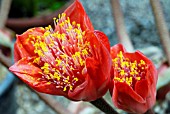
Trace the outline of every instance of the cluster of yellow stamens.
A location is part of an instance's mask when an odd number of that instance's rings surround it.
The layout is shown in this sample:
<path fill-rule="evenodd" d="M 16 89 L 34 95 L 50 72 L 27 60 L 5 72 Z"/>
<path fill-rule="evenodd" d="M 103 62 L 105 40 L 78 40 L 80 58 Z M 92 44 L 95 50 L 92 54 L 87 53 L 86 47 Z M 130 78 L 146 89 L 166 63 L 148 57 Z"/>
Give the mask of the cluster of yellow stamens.
<path fill-rule="evenodd" d="M 119 82 L 124 82 L 128 84 L 128 85 L 133 87 L 134 84 L 138 81 L 142 79 L 145 79 L 146 72 L 147 66 L 144 60 L 136 61 L 137 60 L 133 61 L 132 62 L 129 58 L 125 58 L 121 50 L 117 55 L 117 57 L 113 59 L 112 60 L 114 71 L 115 72 L 114 75 L 115 75 L 114 77 L 114 81 Z"/>
<path fill-rule="evenodd" d="M 60 88 L 64 91 L 72 90 L 83 81 L 84 77 L 82 75 L 86 73 L 87 72 L 85 64 L 85 58 L 91 56 L 90 43 L 91 42 L 87 42 L 84 36 L 85 32 L 81 30 L 80 24 L 77 24 L 75 21 L 71 22 L 70 21 L 69 17 L 66 17 L 66 14 L 63 13 L 62 15 L 59 15 L 59 19 L 54 18 L 54 24 L 56 29 L 53 30 L 51 26 L 45 27 L 45 29 L 43 28 L 46 32 L 42 35 L 35 36 L 31 35 L 28 37 L 32 39 L 31 43 L 33 44 L 34 48 L 34 53 L 38 56 L 34 59 L 33 63 L 38 65 L 41 69 L 43 71 L 39 73 L 42 74 L 42 78 L 38 80 L 45 80 L 49 83 L 46 84 L 50 84 L 52 83 L 56 84 L 56 88 Z"/>

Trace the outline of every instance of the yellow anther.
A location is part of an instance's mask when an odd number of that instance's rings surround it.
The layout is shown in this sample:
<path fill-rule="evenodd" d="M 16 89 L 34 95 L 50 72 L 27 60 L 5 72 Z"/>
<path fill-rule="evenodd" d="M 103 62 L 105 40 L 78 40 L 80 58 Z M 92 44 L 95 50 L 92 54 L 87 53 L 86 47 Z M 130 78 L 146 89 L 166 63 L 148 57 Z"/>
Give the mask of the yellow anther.
<path fill-rule="evenodd" d="M 76 25 L 76 22 L 74 21 L 73 20 L 72 25 Z"/>
<path fill-rule="evenodd" d="M 48 28 L 51 29 L 52 28 L 51 25 L 48 25 Z"/>
<path fill-rule="evenodd" d="M 65 41 L 66 39 L 65 34 L 62 34 L 60 37 L 62 41 Z"/>
<path fill-rule="evenodd" d="M 82 35 L 78 35 L 78 38 L 81 39 L 84 37 Z"/>
<path fill-rule="evenodd" d="M 37 63 L 37 65 L 40 61 L 40 57 L 38 57 L 34 59 L 33 63 Z"/>
<path fill-rule="evenodd" d="M 49 85 L 52 83 L 50 82 L 45 83 L 48 85 Z"/>
<path fill-rule="evenodd" d="M 61 65 L 62 61 L 62 60 L 56 58 L 55 62 L 56 61 L 57 62 L 56 66 L 57 66 Z"/>
<path fill-rule="evenodd" d="M 73 90 L 73 86 L 70 85 L 69 88 L 70 86 L 70 90 Z"/>
<path fill-rule="evenodd" d="M 77 77 L 72 80 L 78 81 L 78 78 Z"/>
<path fill-rule="evenodd" d="M 59 20 L 61 18 L 61 14 L 59 14 L 58 16 Z"/>
<path fill-rule="evenodd" d="M 80 28 L 80 24 L 77 24 L 77 27 Z"/>
<path fill-rule="evenodd" d="M 66 13 L 62 13 L 62 17 L 66 17 Z"/>
<path fill-rule="evenodd" d="M 89 48 L 86 48 L 82 50 L 82 55 L 88 55 L 88 51 L 86 50 Z"/>
<path fill-rule="evenodd" d="M 119 80 L 121 81 L 119 82 L 124 82 L 126 80 L 123 78 Z"/>
<path fill-rule="evenodd" d="M 54 72 L 53 78 L 58 80 L 59 81 L 61 77 L 58 72 Z"/>
<path fill-rule="evenodd" d="M 57 19 L 56 22 L 57 23 L 60 21 Z"/>
<path fill-rule="evenodd" d="M 46 30 L 42 27 L 40 27 L 41 30 Z"/>
<path fill-rule="evenodd" d="M 83 37 L 85 35 L 85 31 L 83 31 L 82 33 Z"/>
<path fill-rule="evenodd" d="M 125 71 L 123 70 L 121 70 L 120 73 L 121 77 L 123 75 L 125 75 Z"/>
<path fill-rule="evenodd" d="M 54 17 L 53 19 L 55 22 L 56 18 L 56 17 Z"/>
<path fill-rule="evenodd" d="M 48 63 L 44 63 L 44 66 L 40 68 L 42 69 L 45 69 L 49 67 L 50 65 Z"/>
<path fill-rule="evenodd" d="M 65 47 L 63 45 L 62 47 L 63 51 Z"/>
<path fill-rule="evenodd" d="M 74 70 L 75 69 L 71 66 L 70 70 Z"/>
<path fill-rule="evenodd" d="M 36 52 L 40 57 L 45 56 L 41 50 L 34 50 L 35 54 Z"/>
<path fill-rule="evenodd" d="M 30 43 L 34 45 L 34 41 L 30 41 L 32 42 Z"/>
<path fill-rule="evenodd" d="M 29 29 L 29 32 L 33 32 L 33 29 Z"/>
<path fill-rule="evenodd" d="M 63 81 L 66 83 L 70 83 L 69 80 L 70 77 L 68 75 L 67 78 Z"/>
<path fill-rule="evenodd" d="M 45 28 L 47 31 L 51 28 L 48 27 L 45 27 Z"/>
<path fill-rule="evenodd" d="M 41 39 L 41 37 L 39 36 L 36 37 L 39 39 Z"/>
<path fill-rule="evenodd" d="M 140 59 L 140 63 L 143 65 L 147 64 L 144 62 L 146 61 L 141 60 Z"/>
<path fill-rule="evenodd" d="M 129 80 L 129 78 L 127 77 L 125 79 L 127 83 Z"/>
<path fill-rule="evenodd" d="M 130 73 L 130 75 L 134 75 L 135 74 L 132 70 Z"/>
<path fill-rule="evenodd" d="M 67 23 L 70 23 L 70 19 L 71 18 L 67 17 Z"/>
<path fill-rule="evenodd" d="M 136 81 L 137 79 L 138 81 L 142 78 L 140 77 L 136 77 Z"/>
<path fill-rule="evenodd" d="M 79 62 L 82 67 L 85 63 L 85 61 L 81 58 L 79 58 Z"/>
<path fill-rule="evenodd" d="M 136 75 L 139 74 L 135 69 L 134 72 Z"/>
<path fill-rule="evenodd" d="M 129 81 L 132 81 L 132 77 L 131 78 L 130 76 Z"/>
<path fill-rule="evenodd" d="M 80 52 L 75 52 L 75 56 L 78 57 L 80 57 Z"/>
<path fill-rule="evenodd" d="M 68 55 L 64 54 L 59 56 L 61 56 L 61 58 L 66 59 L 68 57 L 66 56 Z"/>
<path fill-rule="evenodd" d="M 115 82 L 116 81 L 120 81 L 121 79 L 118 77 L 114 77 Z"/>
<path fill-rule="evenodd" d="M 66 91 L 66 85 L 63 90 L 64 91 Z"/>
<path fill-rule="evenodd" d="M 48 50 L 46 43 L 42 42 L 39 43 L 41 44 L 39 44 L 41 48 L 44 52 L 47 52 Z"/>
<path fill-rule="evenodd" d="M 122 58 L 123 56 L 122 51 L 120 51 L 118 55 L 117 53 L 117 57 Z"/>
<path fill-rule="evenodd" d="M 64 80 L 65 83 L 68 83 L 68 80 Z"/>

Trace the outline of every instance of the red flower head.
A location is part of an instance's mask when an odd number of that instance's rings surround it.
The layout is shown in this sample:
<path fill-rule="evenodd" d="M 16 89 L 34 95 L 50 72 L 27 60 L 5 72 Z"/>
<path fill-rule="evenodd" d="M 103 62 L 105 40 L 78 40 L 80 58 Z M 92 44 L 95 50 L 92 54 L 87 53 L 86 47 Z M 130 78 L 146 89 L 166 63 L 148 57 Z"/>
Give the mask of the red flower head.
<path fill-rule="evenodd" d="M 103 96 L 107 91 L 110 80 L 111 58 L 109 52 L 109 42 L 105 34 L 99 31 L 94 31 L 93 27 L 80 2 L 76 0 L 63 14 L 59 15 L 59 19 L 54 19 L 55 30 L 53 30 L 50 26 L 45 28 L 45 29 L 41 27 L 37 28 L 33 28 L 28 30 L 21 35 L 17 35 L 17 40 L 14 47 L 14 52 L 15 64 L 10 67 L 10 72 L 11 71 L 15 74 L 22 80 L 30 86 L 37 91 L 45 93 L 64 96 L 72 100 L 80 100 L 89 101 L 94 100 Z"/>
<path fill-rule="evenodd" d="M 111 47 L 111 51 L 113 72 L 111 75 L 112 77 L 113 75 L 111 84 L 110 91 L 112 95 L 112 100 L 115 106 L 128 112 L 135 113 L 143 113 L 145 112 L 153 106 L 155 102 L 156 92 L 157 73 L 153 63 L 139 51 L 137 51 L 134 53 L 128 53 L 121 44 L 114 45 L 116 46 Z"/>

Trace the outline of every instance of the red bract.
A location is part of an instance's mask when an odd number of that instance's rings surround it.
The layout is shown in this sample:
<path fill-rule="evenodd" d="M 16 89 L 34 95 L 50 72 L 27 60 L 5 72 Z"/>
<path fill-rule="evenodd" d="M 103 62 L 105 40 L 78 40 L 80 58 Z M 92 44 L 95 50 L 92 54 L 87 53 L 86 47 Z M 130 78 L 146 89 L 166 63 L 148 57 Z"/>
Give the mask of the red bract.
<path fill-rule="evenodd" d="M 141 53 L 142 52 L 137 51 L 134 53 L 128 53 L 121 44 L 114 45 L 116 46 L 111 47 L 112 67 L 113 73 L 111 74 L 112 78 L 111 87 L 110 86 L 110 91 L 112 95 L 112 100 L 115 106 L 128 112 L 135 113 L 144 113 L 154 105 L 155 101 L 156 93 L 157 73 L 153 63 L 145 56 Z"/>
<path fill-rule="evenodd" d="M 54 22 L 55 28 L 54 30 L 49 26 L 45 28 L 39 27 L 30 29 L 21 35 L 17 35 L 17 40 L 14 47 L 14 52 L 15 64 L 10 67 L 10 72 L 11 71 L 15 74 L 22 80 L 30 86 L 37 91 L 50 94 L 57 95 L 61 95 L 66 97 L 72 100 L 78 100 L 91 101 L 101 97 L 107 92 L 110 80 L 111 58 L 109 52 L 109 43 L 107 38 L 105 34 L 99 31 L 94 31 L 92 25 L 81 4 L 78 0 L 76 0 L 63 14 L 59 15 L 59 19 L 54 18 Z"/>

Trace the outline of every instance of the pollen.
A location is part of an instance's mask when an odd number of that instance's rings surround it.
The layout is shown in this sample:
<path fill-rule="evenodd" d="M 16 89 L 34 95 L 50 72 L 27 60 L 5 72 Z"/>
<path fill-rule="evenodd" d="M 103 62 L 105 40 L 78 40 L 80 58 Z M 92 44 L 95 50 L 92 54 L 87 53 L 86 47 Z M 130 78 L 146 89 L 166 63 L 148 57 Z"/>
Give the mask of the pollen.
<path fill-rule="evenodd" d="M 121 50 L 117 55 L 117 57 L 113 59 L 112 60 L 112 64 L 115 72 L 116 72 L 118 73 L 115 73 L 119 75 L 115 75 L 114 80 L 114 81 L 119 82 L 125 83 L 132 87 L 134 87 L 134 84 L 138 81 L 143 80 L 141 79 L 145 79 L 146 71 L 147 66 L 144 60 L 142 60 L 136 61 L 138 60 L 131 61 L 130 58 L 123 57 L 125 56 L 123 54 Z"/>
<path fill-rule="evenodd" d="M 43 80 L 47 84 L 55 84 L 57 89 L 60 89 L 65 92 L 72 91 L 84 81 L 84 77 L 83 75 L 87 74 L 87 70 L 86 66 L 85 61 L 87 57 L 91 57 L 92 55 L 91 45 L 90 42 L 86 41 L 85 33 L 86 32 L 81 29 L 81 25 L 78 23 L 72 20 L 64 13 L 58 15 L 58 20 L 57 18 L 53 18 L 54 22 L 54 27 L 56 27 L 54 30 L 52 26 L 50 26 L 50 25 L 44 28 L 42 28 L 45 32 L 42 34 L 38 34 L 37 36 L 33 35 L 29 35 L 29 39 L 31 39 L 31 43 L 34 47 L 34 52 L 36 56 L 33 61 L 33 64 L 35 64 L 40 67 L 41 71 L 41 72 L 38 73 L 42 76 L 39 80 Z M 123 71 L 121 75 L 124 75 Z"/>

